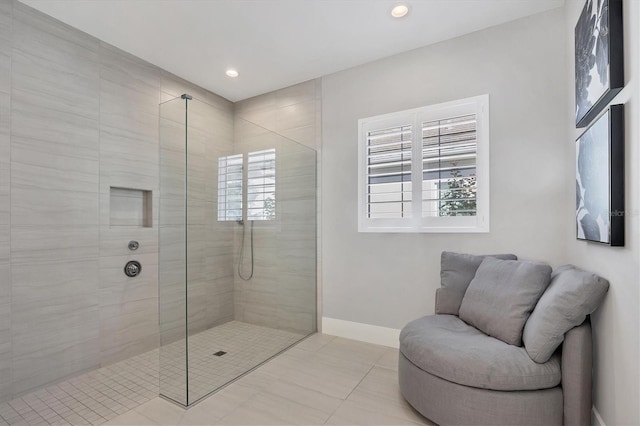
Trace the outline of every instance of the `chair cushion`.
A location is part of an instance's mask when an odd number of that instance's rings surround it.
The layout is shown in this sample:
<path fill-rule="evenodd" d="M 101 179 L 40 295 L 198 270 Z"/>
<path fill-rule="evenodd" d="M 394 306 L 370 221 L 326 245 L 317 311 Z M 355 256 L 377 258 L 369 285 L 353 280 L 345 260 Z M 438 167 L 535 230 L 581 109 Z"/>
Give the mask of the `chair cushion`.
<path fill-rule="evenodd" d="M 553 272 L 550 285 L 540 299 L 524 327 L 523 336 L 524 345 L 531 358 L 537 362 L 546 362 L 563 341 L 566 332 L 584 322 L 587 316 L 596 310 L 604 298 L 609 287 L 608 281 L 594 274 L 579 269 L 571 265 L 566 265 L 558 268 Z"/>
<path fill-rule="evenodd" d="M 551 266 L 544 264 L 525 261 L 503 260 L 487 257 L 482 262 L 478 269 L 465 294 L 461 305 L 459 315 L 461 319 L 487 334 L 512 345 L 521 346 L 523 329 L 528 317 L 550 282 Z"/>
<path fill-rule="evenodd" d="M 468 286 L 474 277 L 478 268 L 486 256 L 507 260 L 517 260 L 517 256 L 510 254 L 482 255 L 475 255 L 443 251 L 441 255 L 441 289 L 438 290 L 438 297 L 436 301 L 436 314 L 449 314 L 458 315 L 461 303 Z"/>
<path fill-rule="evenodd" d="M 402 329 L 400 336 L 400 350 L 405 357 L 422 370 L 446 380 L 462 385 L 478 388 L 506 391 L 546 389 L 557 386 L 561 381 L 560 358 L 558 354 L 553 355 L 548 362 L 542 364 L 532 361 L 524 348 L 507 344 L 500 340 L 490 337 L 453 315 L 434 315 L 421 318 L 410 323 Z"/>

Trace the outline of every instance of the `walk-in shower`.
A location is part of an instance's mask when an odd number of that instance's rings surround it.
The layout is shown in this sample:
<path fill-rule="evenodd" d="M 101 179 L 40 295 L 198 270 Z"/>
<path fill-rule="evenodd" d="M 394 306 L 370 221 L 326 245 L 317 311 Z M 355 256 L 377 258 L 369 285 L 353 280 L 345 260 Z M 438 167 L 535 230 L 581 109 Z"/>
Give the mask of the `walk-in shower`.
<path fill-rule="evenodd" d="M 232 140 L 220 135 L 231 134 L 220 127 L 230 125 L 216 120 L 213 106 L 187 95 L 160 104 L 159 276 L 160 354 L 160 395 L 187 407 L 262 363 L 316 330 L 316 152 L 311 149 L 247 121 L 235 118 Z"/>

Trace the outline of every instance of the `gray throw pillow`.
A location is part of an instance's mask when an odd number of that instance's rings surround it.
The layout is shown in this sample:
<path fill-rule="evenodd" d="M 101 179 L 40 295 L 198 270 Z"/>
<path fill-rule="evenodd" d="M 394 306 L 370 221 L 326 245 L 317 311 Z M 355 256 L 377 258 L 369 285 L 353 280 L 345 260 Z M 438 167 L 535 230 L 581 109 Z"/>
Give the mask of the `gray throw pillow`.
<path fill-rule="evenodd" d="M 478 255 L 466 254 L 444 251 L 441 255 L 441 289 L 438 290 L 436 296 L 436 314 L 447 314 L 458 315 L 463 298 L 469 284 L 474 277 L 478 268 L 486 256 L 489 256 L 501 259 L 510 260 L 517 260 L 517 256 L 512 254 Z"/>
<path fill-rule="evenodd" d="M 521 346 L 523 329 L 531 312 L 549 284 L 551 272 L 551 267 L 545 264 L 523 261 L 503 260 L 487 257 L 482 262 L 478 269 L 465 294 L 460 309 L 460 318 L 487 334 L 512 345 Z"/>
<path fill-rule="evenodd" d="M 582 270 L 570 265 L 565 265 L 554 270 L 550 285 L 539 301 L 527 322 L 524 329 L 523 336 L 524 345 L 531 359 L 538 363 L 543 363 L 549 360 L 559 345 L 563 342 L 565 333 L 584 322 L 587 316 L 596 310 L 604 298 L 609 287 L 608 281 L 594 274 Z"/>

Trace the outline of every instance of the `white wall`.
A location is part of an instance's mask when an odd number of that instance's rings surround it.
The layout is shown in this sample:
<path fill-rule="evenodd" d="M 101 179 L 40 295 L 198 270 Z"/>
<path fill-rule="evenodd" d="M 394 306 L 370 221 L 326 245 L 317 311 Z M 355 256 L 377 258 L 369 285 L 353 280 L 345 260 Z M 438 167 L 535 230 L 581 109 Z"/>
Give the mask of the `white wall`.
<path fill-rule="evenodd" d="M 567 197 L 565 216 L 572 218 L 571 226 L 566 229 L 568 261 L 602 275 L 610 281 L 610 290 L 602 306 L 592 318 L 595 345 L 594 356 L 594 405 L 606 425 L 627 425 L 640 423 L 640 319 L 639 262 L 640 258 L 639 211 L 638 197 L 640 190 L 638 167 L 640 160 L 640 130 L 638 125 L 640 94 L 640 53 L 640 3 L 636 1 L 624 1 L 625 89 L 613 100 L 611 104 L 625 103 L 626 139 L 625 149 L 626 165 L 626 243 L 624 248 L 614 248 L 577 241 L 573 224 L 575 209 L 574 197 Z M 584 0 L 568 0 L 565 6 L 566 31 L 565 35 L 568 63 L 565 79 L 567 88 L 567 113 L 568 151 L 565 165 L 567 192 L 572 196 L 575 192 L 575 141 L 584 129 L 576 131 L 574 123 L 574 61 L 573 56 L 574 28 L 584 4 Z"/>
<path fill-rule="evenodd" d="M 563 260 L 570 217 L 566 213 L 566 132 L 567 100 L 564 19 L 562 8 L 374 62 L 324 77 L 322 82 L 323 122 L 322 162 L 326 165 L 322 180 L 323 195 L 323 305 L 325 317 L 400 329 L 408 321 L 434 312 L 434 293 L 439 284 L 440 252 L 446 250 L 480 253 L 513 252 L 523 258 L 544 260 L 556 264 Z M 491 135 L 491 234 L 366 234 L 357 232 L 357 119 L 365 117 L 479 95 L 490 94 Z"/>

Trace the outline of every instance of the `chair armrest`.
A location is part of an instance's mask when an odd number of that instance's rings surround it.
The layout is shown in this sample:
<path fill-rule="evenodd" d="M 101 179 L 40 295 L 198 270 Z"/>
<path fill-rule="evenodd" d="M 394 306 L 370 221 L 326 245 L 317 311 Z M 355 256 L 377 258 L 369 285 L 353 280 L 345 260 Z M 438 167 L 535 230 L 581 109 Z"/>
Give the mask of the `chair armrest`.
<path fill-rule="evenodd" d="M 562 356 L 561 365 L 564 406 L 564 416 L 563 425 L 591 425 L 592 395 L 592 334 L 589 316 L 583 324 L 568 331 L 562 345 Z"/>

